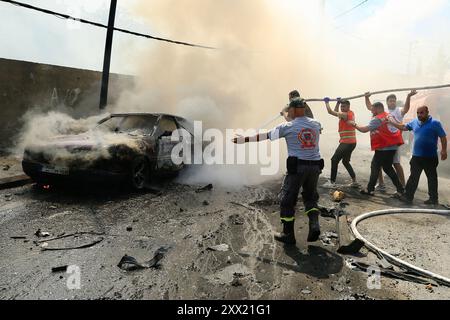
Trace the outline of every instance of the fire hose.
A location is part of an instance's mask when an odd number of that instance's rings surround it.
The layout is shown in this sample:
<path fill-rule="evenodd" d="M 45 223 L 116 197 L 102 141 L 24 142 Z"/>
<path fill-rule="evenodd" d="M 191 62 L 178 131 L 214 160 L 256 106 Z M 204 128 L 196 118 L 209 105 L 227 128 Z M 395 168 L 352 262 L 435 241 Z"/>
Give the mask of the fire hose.
<path fill-rule="evenodd" d="M 389 262 L 396 266 L 404 268 L 407 270 L 424 277 L 435 280 L 437 283 L 450 286 L 450 279 L 441 275 L 429 271 L 413 265 L 390 254 L 386 251 L 379 248 L 362 236 L 357 229 L 358 224 L 367 219 L 379 216 L 397 214 L 417 214 L 450 215 L 450 210 L 436 210 L 414 209 L 391 209 L 387 210 L 375 211 L 361 215 L 354 219 L 351 225 L 351 230 L 355 237 L 364 243 L 367 248 L 371 251 L 384 257 Z"/>
<path fill-rule="evenodd" d="M 405 92 L 415 90 L 419 91 L 428 90 L 433 90 L 446 88 L 450 88 L 450 84 L 443 84 L 445 85 L 432 86 L 418 87 L 408 88 L 404 88 L 385 90 L 370 92 L 371 95 L 399 92 Z M 269 120 L 261 126 L 259 128 L 260 130 L 266 127 L 270 124 L 278 119 L 283 115 L 279 114 L 274 118 Z M 365 97 L 367 95 L 365 94 L 366 93 L 358 95 L 344 98 L 341 99 L 344 100 L 353 100 Z M 325 100 L 323 99 L 314 98 L 312 99 L 304 99 L 305 102 L 322 102 Z M 335 101 L 336 103 L 339 99 L 330 99 L 330 101 Z"/>

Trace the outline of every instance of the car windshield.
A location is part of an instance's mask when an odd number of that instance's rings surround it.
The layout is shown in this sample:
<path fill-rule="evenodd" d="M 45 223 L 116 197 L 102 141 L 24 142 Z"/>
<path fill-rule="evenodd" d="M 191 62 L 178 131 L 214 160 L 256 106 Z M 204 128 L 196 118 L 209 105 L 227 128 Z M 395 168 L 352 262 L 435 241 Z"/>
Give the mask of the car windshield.
<path fill-rule="evenodd" d="M 158 117 L 151 115 L 146 116 L 138 115 L 132 115 L 128 116 L 114 116 L 99 124 L 98 129 L 106 131 L 120 133 L 125 133 L 143 135 L 150 135 L 153 133 Z"/>

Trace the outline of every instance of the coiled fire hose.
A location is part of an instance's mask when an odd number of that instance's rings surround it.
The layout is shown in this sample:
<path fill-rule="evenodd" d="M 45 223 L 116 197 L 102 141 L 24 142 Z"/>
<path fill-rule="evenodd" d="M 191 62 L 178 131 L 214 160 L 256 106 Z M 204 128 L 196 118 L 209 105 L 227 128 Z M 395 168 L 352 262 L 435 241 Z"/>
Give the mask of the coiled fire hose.
<path fill-rule="evenodd" d="M 367 219 L 379 216 L 398 214 L 424 214 L 443 215 L 450 216 L 450 210 L 437 210 L 415 209 L 391 209 L 387 210 L 375 211 L 361 215 L 354 219 L 351 225 L 351 230 L 355 237 L 356 238 L 365 243 L 366 247 L 373 252 L 379 254 L 392 264 L 405 269 L 421 276 L 434 280 L 438 283 L 443 285 L 450 286 L 450 279 L 441 275 L 429 271 L 413 265 L 394 256 L 376 246 L 361 235 L 357 228 L 358 224 Z"/>
<path fill-rule="evenodd" d="M 446 88 L 450 88 L 450 84 L 443 84 L 445 85 L 429 86 L 422 87 L 404 88 L 394 89 L 371 92 L 371 95 L 399 92 L 405 92 L 415 90 L 419 91 L 428 90 L 433 90 Z M 265 123 L 259 127 L 259 130 L 266 128 L 269 125 L 278 119 L 283 115 L 279 114 L 278 113 L 276 117 L 269 120 Z M 342 98 L 342 100 L 354 100 L 356 99 L 365 97 L 366 93 L 354 96 L 345 98 Z M 322 99 L 315 98 L 313 99 L 306 99 L 303 101 L 308 102 L 322 102 L 324 101 L 323 97 Z M 336 103 L 339 99 L 330 99 L 330 101 L 335 101 Z"/>

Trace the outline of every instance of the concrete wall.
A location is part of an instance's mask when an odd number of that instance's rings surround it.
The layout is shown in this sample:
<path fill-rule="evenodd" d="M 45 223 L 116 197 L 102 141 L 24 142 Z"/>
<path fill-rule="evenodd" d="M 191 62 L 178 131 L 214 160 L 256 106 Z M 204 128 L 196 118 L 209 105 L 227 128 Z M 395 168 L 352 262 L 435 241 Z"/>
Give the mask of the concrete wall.
<path fill-rule="evenodd" d="M 4 59 L 0 59 L 0 153 L 10 147 L 21 128 L 21 118 L 29 109 L 38 108 L 44 111 L 54 110 L 62 106 L 75 117 L 98 114 L 99 99 L 101 82 L 101 72 L 92 71 L 20 61 Z M 110 75 L 109 103 L 113 103 L 118 99 L 121 89 L 130 88 L 133 84 L 133 77 L 115 74 Z"/>

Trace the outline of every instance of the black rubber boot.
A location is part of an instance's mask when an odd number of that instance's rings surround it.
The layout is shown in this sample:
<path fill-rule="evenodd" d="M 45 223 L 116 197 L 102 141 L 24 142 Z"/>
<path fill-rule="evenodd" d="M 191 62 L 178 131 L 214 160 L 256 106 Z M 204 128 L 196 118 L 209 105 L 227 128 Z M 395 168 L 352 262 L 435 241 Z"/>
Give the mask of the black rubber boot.
<path fill-rule="evenodd" d="M 309 222 L 309 232 L 307 241 L 310 242 L 314 242 L 318 241 L 321 233 L 319 221 L 319 211 L 313 211 L 309 213 L 308 212 Z"/>
<path fill-rule="evenodd" d="M 281 242 L 288 245 L 295 245 L 296 243 L 294 226 L 295 222 L 283 222 L 283 232 L 281 233 L 275 234 L 274 238 L 275 238 L 276 241 Z"/>

